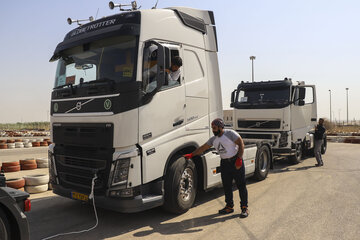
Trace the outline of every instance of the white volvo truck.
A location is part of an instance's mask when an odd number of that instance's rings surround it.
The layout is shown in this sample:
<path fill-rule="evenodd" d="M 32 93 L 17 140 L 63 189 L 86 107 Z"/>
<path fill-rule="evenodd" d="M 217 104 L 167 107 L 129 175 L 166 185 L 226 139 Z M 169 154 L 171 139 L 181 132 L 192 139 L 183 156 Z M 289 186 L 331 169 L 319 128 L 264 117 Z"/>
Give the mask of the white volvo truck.
<path fill-rule="evenodd" d="M 233 114 L 233 128 L 241 135 L 245 142 L 250 143 L 261 141 L 266 141 L 271 144 L 274 156 L 288 156 L 292 162 L 297 163 L 302 161 L 303 153 L 313 154 L 314 140 L 314 128 L 317 123 L 317 113 L 316 90 L 315 85 L 307 85 L 303 82 L 294 83 L 289 79 L 285 78 L 284 80 L 276 81 L 246 82 L 241 82 L 233 92 L 231 98 L 231 107 L 234 109 Z M 322 153 L 324 154 L 326 150 L 326 135 L 322 147 Z"/>
<path fill-rule="evenodd" d="M 179 213 L 187 211 L 194 202 L 197 190 L 207 190 L 221 184 L 220 171 L 220 158 L 213 150 L 187 163 L 181 156 L 194 150 L 206 142 L 213 135 L 210 126 L 212 120 L 223 115 L 221 89 L 218 64 L 216 30 L 213 12 L 180 7 L 164 9 L 138 10 L 134 6 L 132 10 L 99 19 L 83 25 L 69 32 L 55 50 L 50 61 L 58 61 L 54 88 L 51 99 L 51 135 L 53 143 L 49 148 L 50 178 L 54 193 L 73 199 L 88 200 L 92 185 L 92 179 L 97 176 L 94 187 L 94 193 L 97 206 L 121 212 L 135 212 L 163 205 L 168 211 Z M 253 175 L 260 180 L 266 178 L 272 159 L 271 146 L 266 143 L 247 145 L 244 155 L 247 176 Z M 180 78 L 175 82 L 168 79 L 164 69 L 170 67 L 171 59 L 179 55 L 183 61 Z"/>

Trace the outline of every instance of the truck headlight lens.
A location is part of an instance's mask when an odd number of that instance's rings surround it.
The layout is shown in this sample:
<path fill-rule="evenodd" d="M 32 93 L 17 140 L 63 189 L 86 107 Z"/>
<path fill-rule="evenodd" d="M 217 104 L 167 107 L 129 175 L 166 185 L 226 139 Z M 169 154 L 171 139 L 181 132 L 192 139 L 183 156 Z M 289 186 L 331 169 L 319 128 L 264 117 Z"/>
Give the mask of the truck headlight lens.
<path fill-rule="evenodd" d="M 113 185 L 118 184 L 122 184 L 127 182 L 128 177 L 130 162 L 130 158 L 125 158 L 127 159 L 121 159 L 116 161 L 114 170 L 113 179 Z"/>

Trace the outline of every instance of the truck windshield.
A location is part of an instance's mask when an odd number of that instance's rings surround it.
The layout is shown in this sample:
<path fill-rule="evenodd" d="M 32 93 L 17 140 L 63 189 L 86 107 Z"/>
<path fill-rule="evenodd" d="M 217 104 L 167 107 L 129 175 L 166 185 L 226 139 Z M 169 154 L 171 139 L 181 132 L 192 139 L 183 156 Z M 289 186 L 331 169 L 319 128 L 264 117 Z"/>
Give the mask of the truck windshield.
<path fill-rule="evenodd" d="M 271 88 L 267 89 L 249 89 L 241 90 L 238 92 L 236 104 L 239 107 L 244 106 L 242 107 L 252 106 L 250 107 L 256 106 L 269 107 L 284 107 L 290 103 L 290 92 L 289 88 L 282 88 L 278 89 Z"/>
<path fill-rule="evenodd" d="M 135 65 L 137 57 L 136 54 L 137 40 L 136 36 L 120 36 L 96 41 L 69 49 L 66 50 L 61 53 L 61 57 L 58 62 L 55 79 L 55 88 L 59 88 L 70 85 L 80 85 L 95 81 L 127 82 L 135 79 Z"/>

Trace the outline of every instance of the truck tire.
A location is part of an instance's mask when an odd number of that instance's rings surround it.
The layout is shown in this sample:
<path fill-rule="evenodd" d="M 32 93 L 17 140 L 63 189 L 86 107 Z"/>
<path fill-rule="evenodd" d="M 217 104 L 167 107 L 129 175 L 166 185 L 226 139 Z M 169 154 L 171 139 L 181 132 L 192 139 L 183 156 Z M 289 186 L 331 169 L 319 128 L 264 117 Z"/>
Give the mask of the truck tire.
<path fill-rule="evenodd" d="M 163 207 L 166 211 L 173 213 L 179 214 L 184 213 L 191 208 L 195 200 L 197 189 L 197 173 L 195 165 L 192 160 L 187 160 L 183 157 L 177 156 L 175 161 L 173 161 L 171 165 L 168 169 L 166 173 L 164 186 L 165 192 L 165 199 Z"/>
<path fill-rule="evenodd" d="M 6 182 L 6 186 L 9 187 L 16 189 L 19 189 L 24 187 L 25 186 L 25 182 L 24 178 L 16 178 L 14 179 L 7 179 Z"/>
<path fill-rule="evenodd" d="M 20 171 L 20 165 L 16 165 L 18 166 L 7 166 L 9 167 L 2 166 L 2 171 L 3 169 L 5 173 L 12 172 L 16 172 Z"/>
<path fill-rule="evenodd" d="M 26 186 L 34 186 L 48 184 L 49 182 L 49 175 L 44 174 L 42 175 L 32 175 L 24 176 Z"/>
<path fill-rule="evenodd" d="M 296 144 L 295 154 L 289 158 L 292 163 L 297 164 L 302 162 L 303 161 L 302 156 L 302 143 L 298 143 L 300 144 Z"/>
<path fill-rule="evenodd" d="M 268 146 L 264 145 L 263 145 L 258 148 L 255 161 L 255 167 L 254 178 L 259 181 L 264 180 L 267 176 L 270 168 L 271 160 L 271 156 L 270 151 Z"/>
<path fill-rule="evenodd" d="M 25 191 L 31 194 L 35 193 L 39 193 L 46 192 L 48 189 L 48 184 L 43 184 L 45 185 L 29 186 L 25 186 Z"/>
<path fill-rule="evenodd" d="M 11 229 L 9 221 L 7 216 L 4 211 L 0 208 L 0 239 L 3 240 L 11 240 Z"/>
<path fill-rule="evenodd" d="M 11 162 L 4 162 L 2 163 L 2 167 L 18 166 L 20 165 L 19 162 L 19 161 L 15 161 Z"/>
<path fill-rule="evenodd" d="M 323 139 L 323 143 L 321 147 L 321 154 L 325 154 L 325 153 L 327 149 L 327 138 L 326 137 Z"/>

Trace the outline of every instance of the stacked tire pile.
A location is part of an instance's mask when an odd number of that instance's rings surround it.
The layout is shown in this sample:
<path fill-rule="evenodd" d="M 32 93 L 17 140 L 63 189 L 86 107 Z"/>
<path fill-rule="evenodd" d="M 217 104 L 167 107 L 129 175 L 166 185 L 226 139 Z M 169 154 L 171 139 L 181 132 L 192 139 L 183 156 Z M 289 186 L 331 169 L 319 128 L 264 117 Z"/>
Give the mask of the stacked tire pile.
<path fill-rule="evenodd" d="M 15 147 L 15 140 L 9 139 L 7 141 L 7 148 L 10 149 L 14 149 Z"/>
<path fill-rule="evenodd" d="M 49 138 L 41 139 L 43 138 L 39 138 L 37 139 L 17 139 L 13 140 L 13 139 L 4 140 L 0 140 L 0 149 L 5 149 L 24 148 L 39 147 L 43 146 L 44 147 L 49 145 L 52 143 Z"/>
<path fill-rule="evenodd" d="M 29 139 L 25 139 L 23 140 L 24 144 L 24 147 L 27 148 L 31 148 L 32 146 L 32 144 Z"/>
<path fill-rule="evenodd" d="M 2 163 L 2 165 L 1 169 L 4 170 L 5 173 L 12 172 L 16 172 L 20 171 L 21 167 L 19 161 L 15 161 L 11 162 L 6 162 Z"/>
<path fill-rule="evenodd" d="M 37 164 L 35 159 L 33 158 L 27 158 L 29 159 L 20 160 L 21 171 L 22 170 L 32 170 L 37 168 Z"/>
<path fill-rule="evenodd" d="M 40 168 L 47 168 L 49 167 L 48 162 L 48 158 L 38 158 L 36 159 L 37 167 Z"/>
<path fill-rule="evenodd" d="M 6 142 L 8 141 L 4 140 L 0 140 L 0 149 L 7 149 L 7 143 Z"/>
<path fill-rule="evenodd" d="M 24 177 L 25 181 L 25 191 L 31 194 L 36 193 L 46 192 L 49 188 L 49 175 L 29 175 Z"/>

